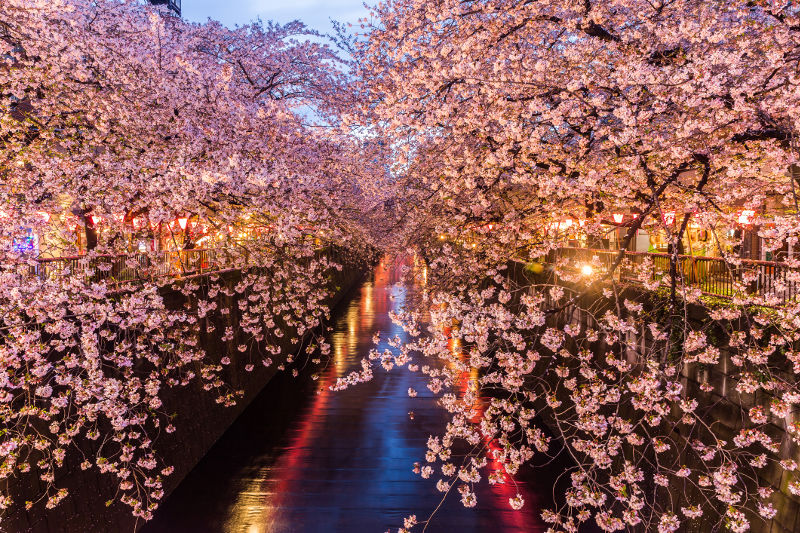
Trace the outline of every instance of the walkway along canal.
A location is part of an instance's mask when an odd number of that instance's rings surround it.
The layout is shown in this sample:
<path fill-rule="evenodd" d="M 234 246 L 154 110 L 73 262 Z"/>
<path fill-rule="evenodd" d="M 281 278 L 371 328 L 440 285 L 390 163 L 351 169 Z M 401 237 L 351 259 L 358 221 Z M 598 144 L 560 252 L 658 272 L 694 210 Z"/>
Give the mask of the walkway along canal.
<path fill-rule="evenodd" d="M 442 497 L 435 487 L 436 475 L 425 481 L 412 472 L 414 461 L 423 461 L 428 435 L 441 433 L 447 419 L 426 387 L 424 376 L 400 368 L 387 373 L 377 365 L 373 381 L 344 391 L 331 392 L 328 385 L 355 368 L 373 346 L 371 337 L 380 331 L 382 339 L 405 333 L 391 322 L 387 312 L 401 308 L 408 289 L 400 283 L 399 266 L 381 263 L 371 277 L 342 302 L 333 321 L 331 363 L 317 381 L 307 371 L 294 378 L 287 372 L 276 376 L 155 514 L 155 519 L 142 530 L 147 533 L 216 532 L 270 533 L 289 532 L 380 532 L 401 527 L 404 517 L 415 513 L 420 521 L 426 519 Z M 491 486 L 483 479 L 477 489 L 478 507 L 464 509 L 455 490 L 436 513 L 426 532 L 531 532 L 547 530 L 539 515 L 543 507 L 551 507 L 556 479 L 565 470 L 555 462 L 544 469 L 523 473 L 516 486 L 509 484 Z M 519 491 L 527 501 L 522 511 L 512 511 L 507 500 Z M 420 392 L 415 399 L 407 395 L 409 386 Z"/>

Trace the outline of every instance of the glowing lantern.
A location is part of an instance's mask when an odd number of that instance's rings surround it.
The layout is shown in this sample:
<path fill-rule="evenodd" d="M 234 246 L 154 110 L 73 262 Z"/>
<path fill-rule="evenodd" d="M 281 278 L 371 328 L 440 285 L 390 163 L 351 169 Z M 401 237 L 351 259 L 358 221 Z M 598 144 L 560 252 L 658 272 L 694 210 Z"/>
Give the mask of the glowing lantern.
<path fill-rule="evenodd" d="M 91 223 L 94 225 L 98 225 L 102 221 L 102 217 L 98 215 L 91 215 L 90 218 Z"/>
<path fill-rule="evenodd" d="M 675 218 L 675 212 L 669 211 L 671 212 L 668 212 L 664 213 L 664 220 L 665 224 L 670 225 L 674 224 Z"/>
<path fill-rule="evenodd" d="M 747 225 L 751 224 L 752 219 L 755 215 L 755 212 L 752 210 L 742 210 L 738 217 L 738 221 L 740 224 Z"/>
<path fill-rule="evenodd" d="M 623 222 L 624 216 L 623 214 L 615 213 L 612 216 L 615 223 L 620 224 Z"/>
<path fill-rule="evenodd" d="M 558 222 L 553 224 L 554 229 L 562 230 L 567 229 L 572 226 L 573 222 L 571 219 L 566 219 L 566 220 L 562 222 Z"/>
<path fill-rule="evenodd" d="M 188 224 L 188 218 L 184 217 L 182 217 L 177 219 L 177 221 L 179 225 L 182 230 L 185 230 Z"/>
<path fill-rule="evenodd" d="M 589 264 L 585 264 L 581 267 L 581 271 L 582 275 L 587 276 L 587 277 L 592 275 L 594 271 L 593 267 Z"/>
<path fill-rule="evenodd" d="M 494 229 L 494 225 L 493 224 L 489 224 L 488 227 L 489 230 L 493 230 Z"/>

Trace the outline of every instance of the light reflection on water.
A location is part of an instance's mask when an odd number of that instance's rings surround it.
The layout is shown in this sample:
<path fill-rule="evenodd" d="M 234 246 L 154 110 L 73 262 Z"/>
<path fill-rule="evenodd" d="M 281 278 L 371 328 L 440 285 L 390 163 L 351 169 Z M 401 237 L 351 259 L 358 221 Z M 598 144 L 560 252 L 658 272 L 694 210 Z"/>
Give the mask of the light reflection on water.
<path fill-rule="evenodd" d="M 423 461 L 428 435 L 441 433 L 448 418 L 436 405 L 423 376 L 398 368 L 388 373 L 378 366 L 373 381 L 342 392 L 329 392 L 328 385 L 357 367 L 372 347 L 372 336 L 380 330 L 382 339 L 405 333 L 388 318 L 388 311 L 401 308 L 408 290 L 399 283 L 399 266 L 380 264 L 371 279 L 362 285 L 338 313 L 331 337 L 333 360 L 317 382 L 293 380 L 288 374 L 276 377 L 158 511 L 155 520 L 145 528 L 145 532 L 220 531 L 252 533 L 295 532 L 384 531 L 401 527 L 403 517 L 415 513 L 421 521 L 439 504 L 440 494 L 435 488 L 436 475 L 425 481 L 412 473 L 413 462 Z M 539 475 L 541 487 L 523 483 L 489 486 L 484 479 L 478 487 L 478 507 L 464 510 L 455 490 L 437 513 L 427 531 L 494 532 L 532 532 L 547 529 L 539 518 L 539 501 L 550 501 L 553 480 Z M 519 490 L 527 502 L 523 512 L 511 512 L 507 501 Z M 465 387 L 478 375 L 466 375 L 459 385 Z M 407 396 L 409 386 L 420 392 L 416 399 Z M 479 401 L 475 411 L 482 412 L 484 401 Z M 410 421 L 408 414 L 412 409 L 416 416 Z M 378 350 L 389 347 L 383 341 Z"/>

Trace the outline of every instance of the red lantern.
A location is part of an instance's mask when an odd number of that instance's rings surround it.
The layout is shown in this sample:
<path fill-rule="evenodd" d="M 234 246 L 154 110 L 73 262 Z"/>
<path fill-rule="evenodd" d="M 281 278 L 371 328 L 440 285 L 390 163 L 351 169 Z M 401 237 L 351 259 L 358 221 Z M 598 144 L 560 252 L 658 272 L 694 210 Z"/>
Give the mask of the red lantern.
<path fill-rule="evenodd" d="M 669 211 L 671 212 L 668 212 L 664 213 L 664 221 L 666 225 L 671 225 L 674 223 L 675 219 L 675 212 Z"/>
<path fill-rule="evenodd" d="M 97 225 L 102 221 L 102 217 L 98 215 L 91 215 L 90 218 L 91 223 L 96 226 Z"/>
<path fill-rule="evenodd" d="M 615 223 L 620 224 L 622 223 L 624 219 L 624 215 L 623 214 L 615 213 L 612 216 Z"/>

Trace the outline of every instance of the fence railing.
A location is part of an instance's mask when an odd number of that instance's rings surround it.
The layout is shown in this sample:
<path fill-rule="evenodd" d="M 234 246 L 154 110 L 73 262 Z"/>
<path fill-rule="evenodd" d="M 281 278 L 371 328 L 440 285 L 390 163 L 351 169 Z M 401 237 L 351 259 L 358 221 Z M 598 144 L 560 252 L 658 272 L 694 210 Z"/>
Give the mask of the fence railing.
<path fill-rule="evenodd" d="M 155 254 L 139 253 L 120 255 L 103 255 L 90 258 L 86 256 L 79 256 L 38 259 L 30 269 L 30 275 L 44 279 L 51 279 L 67 276 L 100 281 L 124 282 L 169 277 L 181 277 L 219 271 L 231 268 L 241 268 L 250 264 L 250 257 L 248 249 L 244 247 L 239 249 L 195 249 L 161 252 Z M 342 253 L 338 246 L 328 246 L 315 250 L 317 258 L 324 256 L 335 262 L 343 261 Z"/>
<path fill-rule="evenodd" d="M 783 305 L 800 300 L 800 270 L 780 262 L 747 260 L 727 261 L 723 258 L 679 255 L 676 270 L 682 285 L 701 289 L 703 294 L 729 298 L 740 296 L 757 296 L 763 298 L 768 305 Z M 670 274 L 670 253 L 626 252 L 616 276 L 622 281 L 638 283 L 643 278 L 639 275 L 643 268 L 651 281 Z M 565 259 L 579 267 L 584 264 L 598 264 L 602 268 L 609 269 L 618 256 L 619 251 L 581 248 L 561 248 L 548 257 L 549 262 Z"/>
<path fill-rule="evenodd" d="M 224 254 L 217 250 L 207 249 L 191 249 L 187 250 L 160 252 L 154 254 L 138 253 L 122 255 L 103 255 L 96 257 L 79 256 L 38 259 L 32 268 L 30 274 L 45 279 L 67 276 L 87 278 L 98 281 L 111 280 L 121 282 L 164 277 L 176 277 L 224 269 L 227 262 Z"/>

